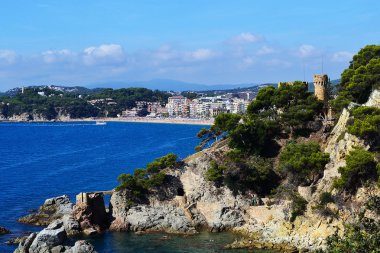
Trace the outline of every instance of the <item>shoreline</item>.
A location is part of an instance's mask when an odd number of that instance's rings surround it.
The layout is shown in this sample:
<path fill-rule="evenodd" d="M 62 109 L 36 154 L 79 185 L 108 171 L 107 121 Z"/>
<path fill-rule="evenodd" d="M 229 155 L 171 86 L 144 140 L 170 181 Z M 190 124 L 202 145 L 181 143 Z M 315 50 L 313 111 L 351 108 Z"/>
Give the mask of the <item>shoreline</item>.
<path fill-rule="evenodd" d="M 113 122 L 140 123 L 144 123 L 165 124 L 172 124 L 195 125 L 202 125 L 209 126 L 213 125 L 214 119 L 208 119 L 210 120 L 202 119 L 178 118 L 164 118 L 156 119 L 158 118 L 135 117 L 131 117 L 129 118 L 93 118 L 71 119 L 64 119 L 52 121 L 44 120 L 34 120 L 30 121 L 18 120 L 0 120 L 0 123 L 57 123 L 62 122 L 66 123 L 73 122 L 94 122 L 98 121 Z"/>

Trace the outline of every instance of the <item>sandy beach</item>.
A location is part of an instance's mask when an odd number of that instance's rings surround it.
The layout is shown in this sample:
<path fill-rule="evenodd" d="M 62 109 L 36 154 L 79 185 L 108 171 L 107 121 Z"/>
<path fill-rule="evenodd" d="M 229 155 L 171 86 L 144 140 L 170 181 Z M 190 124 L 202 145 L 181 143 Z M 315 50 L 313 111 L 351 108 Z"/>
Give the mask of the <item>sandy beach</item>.
<path fill-rule="evenodd" d="M 158 118 L 138 117 L 127 117 L 123 118 L 93 118 L 71 119 L 61 119 L 53 122 L 66 122 L 95 121 L 116 122 L 123 122 L 146 123 L 151 123 L 172 124 L 180 124 L 199 125 L 203 125 L 208 126 L 213 125 L 214 119 L 201 119 L 179 118 Z M 10 123 L 15 122 L 31 122 L 29 123 L 38 122 L 52 122 L 54 121 L 49 121 L 39 120 L 29 121 L 21 119 L 17 119 L 13 120 L 0 120 L 0 122 L 6 123 L 6 122 Z"/>
<path fill-rule="evenodd" d="M 214 119 L 208 119 L 210 120 L 202 119 L 178 118 L 157 118 L 137 117 L 127 117 L 125 118 L 102 118 L 90 119 L 93 120 L 99 121 L 118 122 L 132 122 L 149 123 L 153 123 L 174 124 L 182 124 L 201 125 L 212 125 L 214 121 Z"/>

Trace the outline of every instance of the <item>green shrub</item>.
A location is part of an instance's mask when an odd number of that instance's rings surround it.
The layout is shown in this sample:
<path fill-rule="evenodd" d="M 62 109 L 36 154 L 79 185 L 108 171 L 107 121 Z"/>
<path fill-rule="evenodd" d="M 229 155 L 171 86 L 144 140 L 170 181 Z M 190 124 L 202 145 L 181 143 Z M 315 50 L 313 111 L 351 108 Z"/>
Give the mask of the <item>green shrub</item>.
<path fill-rule="evenodd" d="M 380 215 L 380 196 L 374 195 L 376 196 L 370 196 L 366 204 L 367 209 L 368 209 L 374 212 L 378 215 Z"/>
<path fill-rule="evenodd" d="M 319 197 L 319 203 L 320 205 L 325 206 L 329 203 L 333 203 L 334 201 L 334 199 L 331 193 L 327 192 L 322 192 Z"/>
<path fill-rule="evenodd" d="M 164 183 L 166 178 L 166 174 L 162 171 L 164 168 L 173 167 L 179 165 L 178 158 L 176 155 L 171 153 L 167 155 L 160 158 L 155 159 L 152 163 L 148 164 L 146 169 L 140 168 L 135 170 L 133 175 L 129 174 L 122 174 L 116 179 L 120 184 L 116 187 L 116 191 L 127 189 L 131 192 L 134 197 L 138 198 L 142 198 L 151 188 L 155 188 L 160 186 Z"/>
<path fill-rule="evenodd" d="M 294 222 L 297 216 L 303 215 L 306 209 L 307 205 L 308 202 L 301 196 L 298 194 L 294 194 L 293 199 L 291 211 L 290 222 Z"/>
<path fill-rule="evenodd" d="M 150 162 L 147 166 L 147 172 L 150 173 L 157 173 L 166 168 L 175 166 L 177 163 L 178 158 L 175 154 L 171 153 L 167 155 L 157 159 L 151 163 Z"/>
<path fill-rule="evenodd" d="M 325 166 L 330 160 L 329 155 L 320 151 L 320 148 L 318 144 L 312 142 L 304 144 L 298 144 L 293 142 L 289 142 L 283 150 L 280 155 L 279 160 L 279 169 L 282 174 L 289 177 L 290 181 L 296 185 L 303 184 L 309 184 L 317 179 L 319 175 L 323 172 Z"/>
<path fill-rule="evenodd" d="M 378 177 L 376 167 L 376 163 L 374 159 L 374 155 L 370 152 L 365 150 L 362 148 L 357 148 L 349 153 L 349 154 L 346 158 L 346 166 L 338 169 L 341 175 L 340 177 L 334 181 L 333 186 L 338 189 L 354 192 L 358 187 L 362 185 L 369 180 L 374 179 L 375 181 Z"/>
<path fill-rule="evenodd" d="M 341 237 L 337 234 L 330 236 L 327 240 L 327 249 L 323 252 L 330 253 L 350 252 L 357 253 L 365 252 L 376 253 L 380 253 L 380 225 L 378 221 L 365 217 L 364 213 L 358 214 L 358 221 L 353 224 L 347 225 L 344 231 L 343 237 Z M 380 196 L 370 197 L 366 206 L 369 210 L 373 211 L 379 214 L 380 206 Z"/>
<path fill-rule="evenodd" d="M 326 216 L 332 216 L 336 217 L 336 213 L 335 213 L 328 207 L 327 206 L 328 203 L 332 203 L 334 202 L 334 198 L 331 193 L 327 192 L 322 192 L 319 197 L 319 200 L 317 204 L 311 208 L 321 215 Z"/>
<path fill-rule="evenodd" d="M 347 129 L 349 133 L 357 136 L 363 139 L 368 143 L 375 146 L 379 145 L 380 135 L 380 109 L 373 107 L 362 106 L 357 108 L 353 109 L 352 114 L 354 118 L 350 123 Z"/>
<path fill-rule="evenodd" d="M 241 116 L 237 114 L 227 113 L 223 113 L 221 114 L 220 114 L 215 118 L 214 125 L 216 127 L 222 131 L 224 132 L 228 132 L 234 130 L 237 126 L 238 125 L 241 118 Z"/>
<path fill-rule="evenodd" d="M 219 165 L 213 160 L 212 162 L 211 160 L 210 166 L 206 172 L 206 174 L 205 175 L 207 180 L 215 182 L 219 184 L 223 181 L 223 173 L 226 169 L 226 167 L 225 166 L 221 166 Z"/>
<path fill-rule="evenodd" d="M 275 136 L 279 133 L 280 129 L 278 123 L 275 121 L 266 120 L 258 119 L 252 119 L 243 124 L 239 124 L 236 129 L 230 132 L 230 141 L 229 146 L 240 150 L 245 153 L 250 154 L 262 154 L 266 147 L 271 144 Z"/>
<path fill-rule="evenodd" d="M 155 174 L 153 174 L 147 181 L 146 179 L 145 185 L 144 185 L 146 189 L 151 189 L 149 188 L 161 186 L 164 182 L 166 177 L 166 174 L 164 172 L 160 172 Z"/>
<path fill-rule="evenodd" d="M 236 153 L 232 153 L 229 155 L 235 156 L 233 160 L 227 160 L 225 165 L 227 169 L 224 172 L 224 183 L 234 194 L 243 193 L 243 194 L 248 191 L 253 191 L 259 194 L 268 194 L 273 188 L 277 187 L 279 182 L 279 178 L 273 170 L 272 162 L 268 159 L 263 158 L 259 156 L 241 156 Z"/>

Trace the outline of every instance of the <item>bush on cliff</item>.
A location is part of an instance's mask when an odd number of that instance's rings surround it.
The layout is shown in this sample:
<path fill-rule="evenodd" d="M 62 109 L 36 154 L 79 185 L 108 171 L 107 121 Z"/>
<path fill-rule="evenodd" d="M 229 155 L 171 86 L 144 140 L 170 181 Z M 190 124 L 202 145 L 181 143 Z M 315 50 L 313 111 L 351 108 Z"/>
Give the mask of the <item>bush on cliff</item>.
<path fill-rule="evenodd" d="M 264 154 L 266 150 L 270 149 L 274 145 L 272 140 L 278 135 L 280 130 L 277 122 L 268 120 L 258 119 L 253 119 L 248 121 L 243 124 L 239 124 L 230 134 L 230 141 L 229 146 L 236 149 L 240 150 L 245 153 L 250 154 Z"/>
<path fill-rule="evenodd" d="M 289 179 L 290 182 L 296 185 L 309 185 L 317 180 L 323 171 L 325 166 L 330 160 L 329 155 L 325 153 L 321 152 L 320 147 L 317 143 L 312 142 L 303 144 L 298 144 L 294 142 L 289 142 L 282 151 L 279 157 L 279 165 L 278 167 L 280 172 Z"/>
<path fill-rule="evenodd" d="M 323 252 L 329 253 L 352 252 L 363 252 L 380 253 L 380 226 L 379 221 L 366 217 L 364 211 L 358 215 L 358 221 L 353 224 L 347 225 L 344 231 L 343 237 L 341 237 L 337 234 L 329 237 L 327 241 L 327 249 Z M 378 215 L 380 215 L 380 196 L 370 196 L 366 205 L 366 209 L 376 213 Z"/>
<path fill-rule="evenodd" d="M 232 150 L 227 155 L 223 161 L 215 162 L 217 161 L 211 161 L 210 166 L 206 172 L 206 178 L 210 181 L 215 182 L 218 187 L 224 184 L 226 186 L 235 194 L 244 194 L 248 191 L 252 191 L 259 194 L 267 194 L 279 184 L 279 178 L 272 169 L 272 165 L 270 160 L 257 156 L 248 156 L 237 150 Z"/>
<path fill-rule="evenodd" d="M 301 196 L 297 193 L 295 193 L 292 198 L 291 212 L 290 217 L 290 222 L 294 222 L 297 216 L 303 215 L 306 209 L 308 202 Z"/>
<path fill-rule="evenodd" d="M 333 184 L 335 188 L 352 192 L 355 192 L 358 187 L 363 185 L 369 180 L 378 180 L 378 175 L 376 165 L 374 158 L 374 156 L 371 152 L 367 151 L 362 148 L 357 148 L 349 153 L 349 154 L 346 158 L 346 166 L 339 169 L 341 176 L 335 180 Z"/>
<path fill-rule="evenodd" d="M 141 198 L 153 188 L 156 188 L 164 184 L 167 176 L 162 170 L 166 168 L 172 168 L 180 165 L 178 158 L 175 154 L 171 153 L 167 155 L 157 159 L 151 163 L 147 165 L 147 169 L 136 169 L 133 175 L 129 174 L 122 174 L 116 179 L 120 184 L 116 187 L 116 191 L 118 191 L 126 189 L 130 191 L 135 198 Z"/>
<path fill-rule="evenodd" d="M 352 111 L 353 120 L 350 121 L 347 129 L 349 133 L 357 136 L 365 140 L 369 144 L 370 144 L 373 149 L 377 147 L 380 143 L 380 109 L 373 107 L 362 106 L 354 109 Z"/>
<path fill-rule="evenodd" d="M 229 132 L 235 129 L 238 125 L 241 118 L 241 116 L 237 114 L 227 113 L 223 113 L 218 115 L 215 119 L 214 123 L 209 129 L 205 128 L 203 128 L 197 133 L 197 137 L 201 139 L 200 145 L 196 146 L 195 150 L 198 151 L 202 150 L 206 145 L 211 143 L 213 141 L 217 141 L 220 136 L 224 136 L 228 135 Z"/>
<path fill-rule="evenodd" d="M 380 45 L 368 45 L 360 50 L 353 58 L 348 68 L 344 70 L 341 76 L 340 91 L 338 97 L 331 102 L 334 111 L 340 113 L 350 102 L 363 103 L 367 101 L 372 90 L 379 87 L 380 83 Z"/>
<path fill-rule="evenodd" d="M 172 167 L 178 164 L 178 157 L 173 152 L 162 157 L 156 159 L 151 163 L 148 164 L 146 169 L 148 173 L 157 173 L 163 169 L 165 168 Z"/>
<path fill-rule="evenodd" d="M 205 175 L 207 180 L 215 182 L 218 186 L 219 185 L 223 182 L 224 174 L 223 176 L 224 170 L 225 172 L 227 168 L 226 167 L 222 165 L 218 165 L 215 161 L 212 161 L 210 162 L 210 166 L 207 170 Z"/>
<path fill-rule="evenodd" d="M 318 203 L 314 206 L 311 208 L 314 210 L 319 214 L 323 216 L 332 216 L 336 217 L 336 213 L 333 212 L 328 206 L 329 203 L 334 203 L 335 201 L 334 197 L 333 196 L 330 192 L 322 192 L 319 197 L 319 199 Z"/>

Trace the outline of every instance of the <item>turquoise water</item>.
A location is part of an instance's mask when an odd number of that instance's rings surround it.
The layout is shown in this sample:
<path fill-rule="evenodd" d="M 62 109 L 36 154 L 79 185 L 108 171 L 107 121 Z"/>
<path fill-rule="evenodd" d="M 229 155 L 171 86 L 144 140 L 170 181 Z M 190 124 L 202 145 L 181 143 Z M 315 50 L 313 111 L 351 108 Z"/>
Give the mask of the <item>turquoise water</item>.
<path fill-rule="evenodd" d="M 192 153 L 199 140 L 194 136 L 203 126 L 191 125 L 181 125 L 134 123 L 109 123 L 105 126 L 97 126 L 93 123 L 24 123 L 16 124 L 0 123 L 0 226 L 4 226 L 12 231 L 11 235 L 0 236 L 0 252 L 13 252 L 14 247 L 5 245 L 6 240 L 25 231 L 37 231 L 42 228 L 18 224 L 15 219 L 27 214 L 27 210 L 34 209 L 41 205 L 45 199 L 67 193 L 73 201 L 76 194 L 83 191 L 110 190 L 117 185 L 116 179 L 119 174 L 132 172 L 136 168 L 143 167 L 154 159 L 170 152 L 176 153 L 179 157 L 184 158 Z M 230 234 L 203 234 L 192 237 L 169 236 L 165 241 L 160 234 L 138 236 L 130 233 L 107 233 L 94 238 L 89 238 L 99 252 L 219 252 L 223 249 L 219 245 L 233 241 L 234 236 Z"/>
<path fill-rule="evenodd" d="M 137 252 L 142 253 L 182 253 L 186 252 L 197 253 L 214 253 L 218 252 L 233 253 L 253 252 L 256 253 L 269 253 L 274 251 L 248 250 L 244 249 L 240 250 L 230 250 L 224 249 L 224 245 L 230 243 L 239 238 L 239 236 L 229 233 L 201 233 L 197 235 L 186 236 L 176 235 L 151 234 L 145 235 L 138 235 L 131 233 L 108 233 L 88 240 L 94 245 L 94 246 L 102 252 L 110 253 L 114 252 L 133 253 Z"/>

